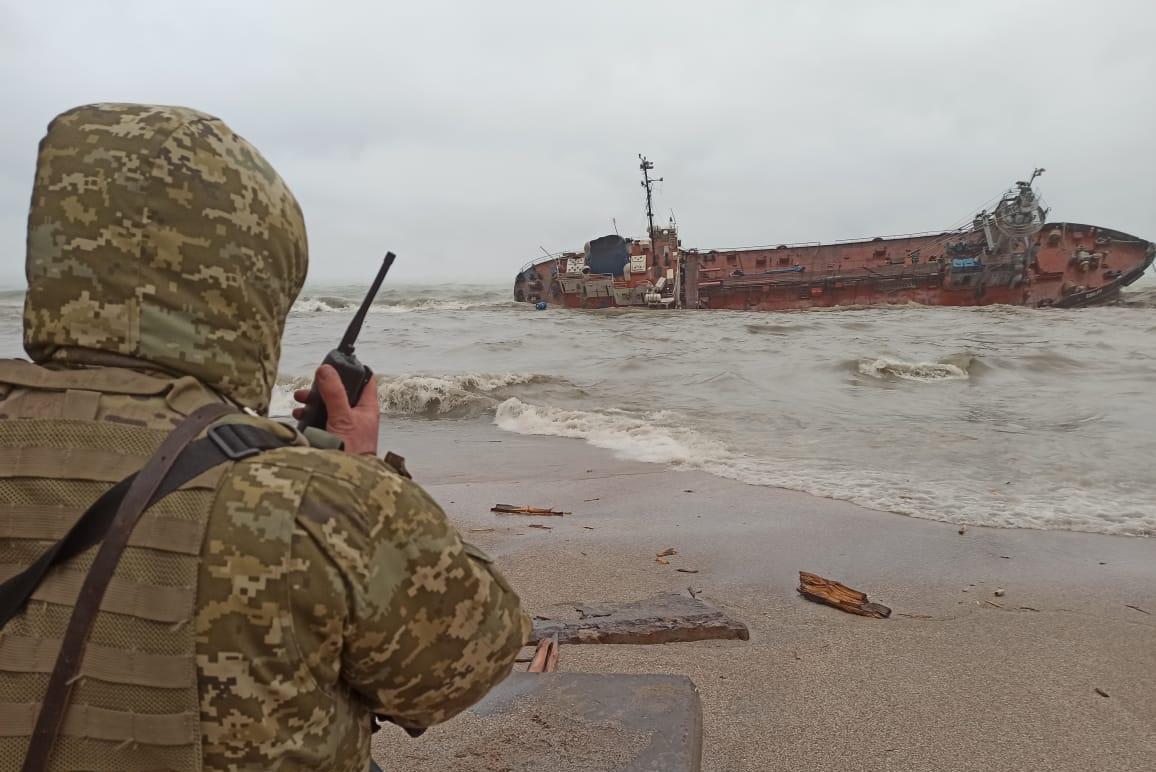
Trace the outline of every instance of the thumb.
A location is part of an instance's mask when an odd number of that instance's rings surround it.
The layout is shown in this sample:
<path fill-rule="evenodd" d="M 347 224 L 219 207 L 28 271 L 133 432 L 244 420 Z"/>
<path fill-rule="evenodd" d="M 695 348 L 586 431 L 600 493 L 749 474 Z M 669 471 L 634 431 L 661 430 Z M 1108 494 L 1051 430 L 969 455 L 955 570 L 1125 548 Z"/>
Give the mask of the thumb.
<path fill-rule="evenodd" d="M 316 387 L 326 407 L 329 422 L 336 422 L 350 418 L 351 410 L 346 392 L 339 375 L 331 365 L 323 365 L 317 369 L 315 379 Z"/>

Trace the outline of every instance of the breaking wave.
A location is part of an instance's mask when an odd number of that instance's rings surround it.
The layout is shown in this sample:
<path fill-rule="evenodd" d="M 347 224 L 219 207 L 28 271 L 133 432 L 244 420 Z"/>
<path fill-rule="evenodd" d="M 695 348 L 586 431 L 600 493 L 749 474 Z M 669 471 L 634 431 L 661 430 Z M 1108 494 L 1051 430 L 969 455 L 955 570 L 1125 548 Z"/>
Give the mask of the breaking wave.
<path fill-rule="evenodd" d="M 495 394 L 510 387 L 549 382 L 551 378 L 543 375 L 522 373 L 468 374 L 447 376 L 407 375 L 385 380 L 379 383 L 378 396 L 383 410 L 389 414 L 431 417 L 464 417 L 478 415 L 494 410 L 501 400 Z"/>
<path fill-rule="evenodd" d="M 988 490 L 959 489 L 948 495 L 939 486 L 918 487 L 906 476 L 875 470 L 767 459 L 736 451 L 725 444 L 684 425 L 678 416 L 666 411 L 642 414 L 616 410 L 596 411 L 574 410 L 528 404 L 513 396 L 497 406 L 494 422 L 500 429 L 518 434 L 551 436 L 580 439 L 625 459 L 670 465 L 676 469 L 698 471 L 752 485 L 791 489 L 818 496 L 847 501 L 868 508 L 932 520 L 985 526 L 1069 530 L 1130 535 L 1156 535 L 1156 516 L 1134 507 L 1127 507 L 1074 487 L 1065 490 L 1066 496 L 1058 502 L 1047 496 L 1001 497 Z"/>
<path fill-rule="evenodd" d="M 1126 290 L 1122 292 L 1118 304 L 1126 306 L 1140 308 L 1156 308 L 1156 287 L 1147 287 L 1137 290 Z"/>
<path fill-rule="evenodd" d="M 435 286 L 417 286 L 387 287 L 380 292 L 370 309 L 372 313 L 405 313 L 417 311 L 454 311 L 514 304 L 507 288 L 487 285 L 441 285 Z M 365 287 L 346 287 L 330 288 L 328 294 L 307 294 L 299 298 L 293 305 L 292 310 L 298 314 L 352 311 L 362 302 Z"/>
<path fill-rule="evenodd" d="M 378 376 L 378 400 L 383 412 L 391 415 L 436 418 L 459 418 L 476 416 L 493 412 L 502 400 L 509 396 L 503 391 L 514 387 L 555 382 L 559 380 L 548 376 L 529 373 L 470 373 L 455 375 L 433 375 L 409 374 L 392 377 Z M 296 389 L 308 387 L 311 383 L 311 377 L 279 377 L 274 390 L 270 411 L 273 416 L 287 416 L 296 405 L 292 395 Z"/>
<path fill-rule="evenodd" d="M 514 301 L 497 302 L 465 302 L 454 300 L 426 299 L 392 303 L 374 303 L 370 308 L 370 313 L 406 313 L 418 311 L 458 311 L 493 306 L 512 305 Z M 292 311 L 298 313 L 319 313 L 341 311 L 353 311 L 359 302 L 334 298 L 303 298 L 293 303 Z"/>
<path fill-rule="evenodd" d="M 921 382 L 931 382 L 970 379 L 970 368 L 976 360 L 969 354 L 958 354 L 932 362 L 908 362 L 887 357 L 871 358 L 862 358 L 857 363 L 857 370 L 860 374 L 882 380 L 890 380 L 894 379 Z"/>
<path fill-rule="evenodd" d="M 528 404 L 513 396 L 497 406 L 494 422 L 501 429 L 520 434 L 554 436 L 583 439 L 594 446 L 615 451 L 623 457 L 634 460 L 657 463 L 690 464 L 703 455 L 718 457 L 728 452 L 722 444 L 706 439 L 693 430 L 666 427 L 657 422 L 668 414 L 656 413 L 641 415 L 611 410 L 600 412 L 572 410 Z"/>

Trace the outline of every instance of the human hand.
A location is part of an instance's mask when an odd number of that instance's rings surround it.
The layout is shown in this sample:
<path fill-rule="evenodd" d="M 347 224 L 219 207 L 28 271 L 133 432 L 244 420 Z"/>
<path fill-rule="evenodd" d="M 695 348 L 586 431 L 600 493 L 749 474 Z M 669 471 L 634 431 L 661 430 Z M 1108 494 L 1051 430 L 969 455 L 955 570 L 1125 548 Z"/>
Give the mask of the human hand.
<path fill-rule="evenodd" d="M 377 393 L 376 376 L 372 376 L 364 388 L 356 405 L 351 406 L 339 375 L 331 365 L 322 365 L 316 372 L 314 382 L 327 409 L 327 422 L 325 430 L 343 439 L 346 452 L 353 454 L 377 454 L 380 414 Z M 306 403 L 311 389 L 303 388 L 295 391 L 293 396 L 297 402 Z M 293 418 L 300 419 L 305 408 L 300 407 L 292 409 Z"/>

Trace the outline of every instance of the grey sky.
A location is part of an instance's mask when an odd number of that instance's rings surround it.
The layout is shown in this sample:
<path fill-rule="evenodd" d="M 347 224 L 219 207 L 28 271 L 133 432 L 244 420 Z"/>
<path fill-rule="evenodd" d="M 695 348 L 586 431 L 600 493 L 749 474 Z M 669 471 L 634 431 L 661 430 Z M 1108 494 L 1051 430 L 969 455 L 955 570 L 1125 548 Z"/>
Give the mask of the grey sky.
<path fill-rule="evenodd" d="M 217 114 L 258 146 L 279 169 L 303 203 L 311 235 L 311 283 L 366 279 L 387 247 L 397 252 L 399 280 L 506 280 L 542 247 L 568 250 L 610 230 L 613 217 L 623 235 L 644 235 L 636 153 L 648 154 L 666 179 L 657 201 L 664 219 L 674 209 L 686 246 L 735 246 L 890 234 L 952 226 L 1038 165 L 1049 169 L 1039 185 L 1056 219 L 1093 222 L 1156 240 L 1156 47 L 1156 4 L 1149 0 L 1082 2 L 869 2 L 806 0 L 795 2 L 406 2 L 76 2 L 0 0 L 0 62 L 5 119 L 0 124 L 0 285 L 20 283 L 25 221 L 37 140 L 54 113 L 94 100 L 182 104 Z"/>

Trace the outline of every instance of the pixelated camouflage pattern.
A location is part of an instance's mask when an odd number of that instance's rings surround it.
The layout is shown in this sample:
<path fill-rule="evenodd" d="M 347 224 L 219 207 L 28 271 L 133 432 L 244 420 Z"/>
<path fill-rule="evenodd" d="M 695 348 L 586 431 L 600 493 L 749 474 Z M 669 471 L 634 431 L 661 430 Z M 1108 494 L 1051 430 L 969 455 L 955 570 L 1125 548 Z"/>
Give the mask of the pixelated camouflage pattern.
<path fill-rule="evenodd" d="M 128 355 L 177 373 L 190 374 L 241 404 L 265 413 L 276 372 L 285 317 L 306 276 L 307 258 L 305 226 L 299 206 L 289 189 L 260 153 L 217 118 L 186 108 L 127 104 L 101 104 L 74 108 L 53 120 L 40 146 L 28 224 L 24 344 L 34 361 L 89 362 L 93 351 Z"/>
<path fill-rule="evenodd" d="M 415 484 L 398 476 L 378 458 L 290 447 L 238 465 L 221 486 L 209 527 L 199 583 L 204 600 L 198 604 L 196 627 L 207 768 L 267 768 L 274 760 L 302 769 L 366 770 L 371 710 L 410 727 L 425 727 L 446 720 L 471 705 L 508 674 L 530 627 L 516 595 L 480 551 L 462 542 L 439 507 Z"/>
<path fill-rule="evenodd" d="M 366 770 L 372 713 L 388 715 L 407 727 L 425 727 L 445 720 L 473 704 L 510 671 L 514 657 L 529 633 L 529 621 L 513 591 L 483 553 L 462 541 L 440 508 L 416 485 L 398 475 L 380 459 L 293 445 L 243 461 L 226 470 L 198 516 L 206 529 L 197 566 L 172 574 L 173 557 L 131 545 L 116 575 L 180 586 L 196 576 L 197 595 L 190 624 L 164 625 L 101 612 L 93 636 L 99 645 L 145 645 L 158 652 L 196 651 L 195 705 L 199 700 L 202 742 L 195 757 L 171 749 L 70 737 L 60 739 L 54 768 L 66 769 L 65 759 L 85 759 L 86 769 L 127 770 L 166 768 Z M 215 398 L 210 390 L 178 389 L 185 377 L 149 395 L 103 392 L 92 425 L 107 432 L 107 447 L 125 451 L 125 432 L 134 433 L 133 452 L 143 457 L 182 415 Z M 0 367 L 0 448 L 29 434 L 21 424 L 53 418 L 52 404 L 67 402 L 68 393 L 6 386 Z M 144 713 L 173 711 L 177 692 L 124 687 L 107 707 L 124 706 Z M 2 633 L 50 637 L 61 635 L 68 616 L 39 613 L 20 616 Z M 5 673 L 0 662 L 0 702 L 38 700 L 44 682 L 29 684 L 25 675 Z M 0 557 L 26 563 L 44 548 L 8 538 L 0 517 Z M 51 503 L 76 507 L 72 487 L 98 496 L 90 481 L 64 479 L 51 489 L 64 497 Z M 175 516 L 180 501 L 173 495 L 145 512 L 142 524 L 157 516 Z M 120 370 L 101 368 L 85 371 L 86 384 L 99 391 Z M 0 761 L 21 756 L 24 740 L 0 737 Z M 252 423 L 290 438 L 285 428 L 263 419 L 238 414 L 226 420 Z M 75 688 L 74 704 L 84 704 L 95 685 L 84 679 Z M 64 454 L 69 442 L 48 432 L 40 437 Z M 38 483 L 20 495 L 24 499 L 43 489 Z M 85 422 L 67 421 L 71 432 Z M 88 445 L 101 445 L 87 432 Z"/>
<path fill-rule="evenodd" d="M 92 634 L 96 645 L 195 655 L 195 685 L 164 689 L 83 679 L 74 688 L 76 702 L 149 714 L 180 714 L 188 696 L 200 723 L 197 745 L 163 747 L 138 736 L 128 743 L 62 736 L 53 768 L 72 769 L 367 769 L 371 715 L 380 712 L 411 728 L 433 725 L 467 708 L 507 674 L 530 626 L 517 598 L 483 553 L 462 541 L 433 500 L 378 459 L 297 446 L 262 454 L 207 478 L 216 488 L 176 492 L 145 512 L 142 525 L 158 514 L 194 520 L 205 527 L 200 554 L 180 559 L 129 544 L 116 576 L 153 586 L 197 588 L 189 623 L 169 624 L 101 610 Z M 19 515 L 30 505 L 77 514 L 114 481 L 108 466 L 131 443 L 140 463 L 183 416 L 219 395 L 264 412 L 279 358 L 283 322 L 306 274 L 306 245 L 301 213 L 282 181 L 255 150 L 214 118 L 183 108 L 99 104 L 70 111 L 55 120 L 41 146 L 29 224 L 25 345 L 30 355 L 54 371 L 84 367 L 83 384 L 51 387 L 43 368 L 0 366 L 0 444 L 40 443 L 28 457 L 60 478 L 10 479 L 17 471 L 0 467 L 0 506 Z M 68 606 L 38 601 L 2 632 L 41 639 L 59 637 L 67 623 Z M 47 674 L 6 671 L 0 661 L 0 703 L 33 704 L 42 694 Z M 10 566 L 28 564 L 46 545 L 4 531 L 11 522 L 0 515 L 0 550 Z M 26 738 L 0 734 L 0 769 L 21 756 Z M 148 371 L 144 387 L 123 388 L 128 369 Z M 283 432 L 261 418 L 233 417 Z M 30 421 L 48 421 L 29 433 Z"/>

